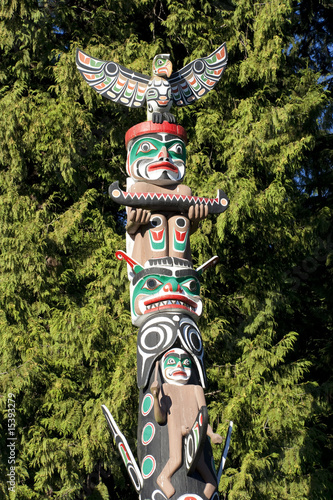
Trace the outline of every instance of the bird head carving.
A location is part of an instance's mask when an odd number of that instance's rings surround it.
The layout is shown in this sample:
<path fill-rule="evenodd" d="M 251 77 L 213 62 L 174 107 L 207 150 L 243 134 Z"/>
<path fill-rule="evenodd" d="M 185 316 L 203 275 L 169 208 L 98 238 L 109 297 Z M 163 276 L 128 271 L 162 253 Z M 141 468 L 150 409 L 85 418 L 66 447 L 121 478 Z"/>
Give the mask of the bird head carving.
<path fill-rule="evenodd" d="M 171 76 L 172 72 L 172 64 L 169 58 L 171 54 L 157 54 L 154 58 L 152 67 L 153 69 L 153 74 L 156 76 L 165 77 L 169 78 Z"/>

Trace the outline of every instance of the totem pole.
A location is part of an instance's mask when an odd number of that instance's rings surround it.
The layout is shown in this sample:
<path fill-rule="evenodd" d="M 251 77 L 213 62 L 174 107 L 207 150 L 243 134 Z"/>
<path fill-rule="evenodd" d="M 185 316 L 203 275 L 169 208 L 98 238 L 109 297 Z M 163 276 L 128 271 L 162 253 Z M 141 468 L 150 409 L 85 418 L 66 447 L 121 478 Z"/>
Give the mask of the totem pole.
<path fill-rule="evenodd" d="M 205 198 L 193 196 L 190 188 L 182 183 L 185 174 L 187 134 L 185 130 L 170 112 L 172 104 L 183 106 L 191 104 L 214 87 L 221 77 L 227 62 L 226 46 L 224 44 L 207 57 L 195 60 L 179 71 L 173 73 L 169 54 L 156 54 L 153 63 L 153 77 L 134 72 L 114 62 L 97 60 L 78 50 L 76 62 L 79 71 L 88 84 L 105 97 L 117 103 L 131 107 L 140 107 L 147 103 L 147 121 L 135 125 L 127 131 L 125 138 L 127 153 L 126 169 L 128 174 L 126 191 L 121 190 L 117 180 L 109 188 L 109 196 L 116 202 L 127 207 L 126 252 L 118 251 L 116 257 L 127 262 L 130 285 L 131 315 L 133 324 L 139 327 L 137 342 L 137 381 L 139 392 L 138 446 L 137 451 L 139 467 L 124 437 L 106 406 L 101 407 L 140 500 L 218 500 L 217 490 L 229 445 L 232 423 L 231 423 L 217 474 L 214 465 L 211 444 L 220 445 L 223 440 L 219 434 L 214 433 L 209 423 L 204 390 L 206 386 L 203 345 L 197 322 L 202 312 L 202 303 L 200 297 L 200 277 L 204 271 L 219 259 L 215 256 L 194 270 L 191 258 L 190 236 L 197 228 L 200 220 L 212 213 L 222 213 L 228 206 L 228 200 L 223 190 L 218 190 L 216 198 Z"/>

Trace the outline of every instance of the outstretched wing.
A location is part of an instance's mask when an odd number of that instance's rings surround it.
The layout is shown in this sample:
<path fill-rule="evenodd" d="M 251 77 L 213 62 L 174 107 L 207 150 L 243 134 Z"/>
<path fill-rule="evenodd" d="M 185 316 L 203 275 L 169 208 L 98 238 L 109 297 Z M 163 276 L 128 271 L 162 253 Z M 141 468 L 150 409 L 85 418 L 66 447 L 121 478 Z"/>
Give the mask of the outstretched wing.
<path fill-rule="evenodd" d="M 77 67 L 85 81 L 99 93 L 105 97 L 113 101 L 126 106 L 135 108 L 143 106 L 145 99 L 145 95 L 150 77 L 128 69 L 114 62 L 104 61 L 94 58 L 86 54 L 78 48 L 76 55 L 76 63 Z"/>
<path fill-rule="evenodd" d="M 197 59 L 187 65 L 179 71 L 173 73 L 169 79 L 171 87 L 173 100 L 177 106 L 185 106 L 191 104 L 214 88 L 216 84 L 220 79 L 227 63 L 227 53 L 226 44 L 224 43 L 210 55 L 204 58 Z"/>

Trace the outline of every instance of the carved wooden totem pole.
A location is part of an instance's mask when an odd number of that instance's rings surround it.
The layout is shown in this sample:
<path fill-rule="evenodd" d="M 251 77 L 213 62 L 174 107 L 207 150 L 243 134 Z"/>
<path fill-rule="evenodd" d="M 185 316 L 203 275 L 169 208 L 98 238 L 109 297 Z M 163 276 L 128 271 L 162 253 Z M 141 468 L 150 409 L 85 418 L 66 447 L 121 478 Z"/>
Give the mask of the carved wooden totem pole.
<path fill-rule="evenodd" d="M 109 194 L 114 201 L 127 207 L 127 230 L 126 253 L 118 250 L 116 257 L 127 262 L 130 287 L 132 323 L 139 327 L 137 342 L 137 383 L 140 390 L 138 432 L 138 466 L 125 438 L 107 408 L 102 407 L 109 426 L 140 500 L 218 500 L 217 488 L 229 446 L 232 422 L 230 426 L 218 472 L 214 465 L 211 444 L 220 445 L 223 438 L 214 432 L 208 422 L 208 415 L 204 392 L 206 381 L 202 340 L 197 323 L 202 311 L 200 295 L 200 277 L 207 267 L 216 263 L 218 257 L 213 257 L 195 270 L 191 261 L 190 234 L 195 231 L 200 220 L 212 213 L 222 213 L 228 206 L 228 199 L 221 189 L 215 199 L 193 196 L 190 188 L 183 183 L 185 173 L 187 136 L 184 128 L 176 123 L 175 117 L 170 113 L 171 105 L 183 106 L 191 104 L 211 90 L 220 79 L 227 62 L 226 46 L 224 44 L 207 57 L 196 60 L 173 74 L 168 54 L 158 54 L 153 60 L 153 77 L 128 70 L 117 63 L 97 60 L 77 50 L 77 67 L 87 83 L 104 96 L 120 104 L 132 107 L 140 107 L 147 103 L 148 112 L 147 121 L 135 125 L 127 131 L 125 138 L 127 153 L 126 169 L 128 174 L 126 191 L 121 190 L 117 181 L 110 186 Z"/>

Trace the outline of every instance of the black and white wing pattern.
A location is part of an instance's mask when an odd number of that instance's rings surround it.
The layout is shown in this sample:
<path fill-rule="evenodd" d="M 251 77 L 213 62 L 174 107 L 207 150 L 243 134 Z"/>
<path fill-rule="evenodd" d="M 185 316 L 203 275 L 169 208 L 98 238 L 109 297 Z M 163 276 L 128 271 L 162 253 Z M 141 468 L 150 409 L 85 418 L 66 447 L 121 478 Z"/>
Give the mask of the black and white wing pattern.
<path fill-rule="evenodd" d="M 180 70 L 172 74 L 169 80 L 171 87 L 173 101 L 178 106 L 185 106 L 191 104 L 214 88 L 214 87 L 220 79 L 227 63 L 227 53 L 226 44 L 224 43 L 210 55 L 204 58 L 197 59 L 193 61 Z"/>
<path fill-rule="evenodd" d="M 96 59 L 86 54 L 78 48 L 76 55 L 76 63 L 77 67 L 85 81 L 99 93 L 110 100 L 129 107 L 136 108 L 140 107 L 144 105 L 147 88 L 150 77 L 146 75 L 130 70 L 114 62 Z"/>

